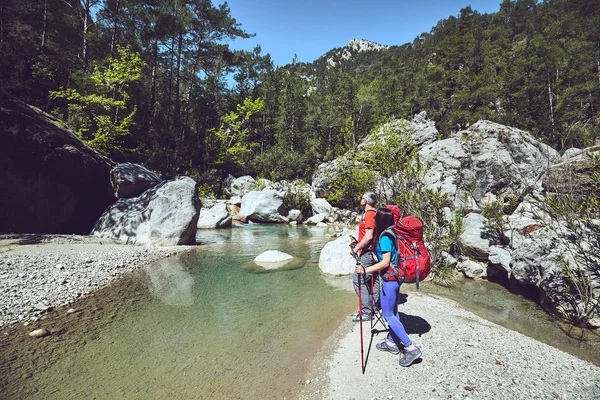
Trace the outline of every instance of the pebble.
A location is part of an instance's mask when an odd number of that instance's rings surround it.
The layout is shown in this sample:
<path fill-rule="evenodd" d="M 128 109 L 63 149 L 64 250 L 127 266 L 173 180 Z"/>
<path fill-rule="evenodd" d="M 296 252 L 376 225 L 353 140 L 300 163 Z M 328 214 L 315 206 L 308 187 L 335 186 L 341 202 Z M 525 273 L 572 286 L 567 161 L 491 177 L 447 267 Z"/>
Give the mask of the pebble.
<path fill-rule="evenodd" d="M 29 333 L 29 336 L 34 337 L 43 337 L 48 335 L 48 331 L 45 329 L 41 328 L 33 331 Z"/>

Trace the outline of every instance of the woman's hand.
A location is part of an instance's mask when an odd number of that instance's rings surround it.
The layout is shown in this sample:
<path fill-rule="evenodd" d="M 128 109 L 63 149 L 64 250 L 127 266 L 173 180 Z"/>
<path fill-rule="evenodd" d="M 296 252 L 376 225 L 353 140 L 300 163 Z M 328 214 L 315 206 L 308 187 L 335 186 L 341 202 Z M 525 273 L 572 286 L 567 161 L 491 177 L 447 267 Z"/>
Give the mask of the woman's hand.
<path fill-rule="evenodd" d="M 355 269 L 356 273 L 361 274 L 366 274 L 366 270 L 364 266 L 361 264 L 357 264 L 355 267 Z"/>

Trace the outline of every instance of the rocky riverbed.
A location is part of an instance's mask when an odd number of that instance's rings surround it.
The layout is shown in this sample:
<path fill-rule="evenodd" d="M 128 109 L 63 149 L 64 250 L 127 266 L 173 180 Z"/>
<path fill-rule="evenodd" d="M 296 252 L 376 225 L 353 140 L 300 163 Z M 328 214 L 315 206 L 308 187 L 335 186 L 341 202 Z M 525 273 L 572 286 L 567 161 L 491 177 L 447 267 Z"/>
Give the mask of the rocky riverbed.
<path fill-rule="evenodd" d="M 179 253 L 190 250 L 193 246 L 180 246 L 158 247 L 127 245 L 110 240 L 87 236 L 67 235 L 5 235 L 0 238 L 0 329 L 18 322 L 24 323 L 37 321 L 43 313 L 51 309 L 71 303 L 80 297 L 108 284 L 123 274 L 153 261 Z"/>

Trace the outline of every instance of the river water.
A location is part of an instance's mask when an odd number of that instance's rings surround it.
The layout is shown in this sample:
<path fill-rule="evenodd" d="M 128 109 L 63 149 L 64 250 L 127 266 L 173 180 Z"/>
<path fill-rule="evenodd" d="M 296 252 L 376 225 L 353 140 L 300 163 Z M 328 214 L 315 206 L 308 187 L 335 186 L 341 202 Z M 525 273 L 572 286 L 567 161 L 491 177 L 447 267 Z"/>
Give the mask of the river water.
<path fill-rule="evenodd" d="M 329 240 L 324 229 L 304 226 L 265 226 L 249 224 L 222 231 L 201 231 L 197 239 L 203 244 L 188 254 L 162 260 L 128 276 L 79 305 L 83 310 L 70 324 L 44 340 L 47 347 L 15 354 L 10 360 L 23 372 L 15 374 L 6 393 L 11 398 L 52 399 L 205 399 L 296 398 L 301 389 L 309 367 L 325 340 L 356 308 L 356 298 L 351 288 L 350 279 L 328 279 L 320 275 L 317 262 L 322 247 Z M 535 305 L 491 283 L 466 282 L 451 290 L 428 283 L 422 285 L 423 292 L 452 298 L 479 315 L 594 362 L 600 363 L 598 347 L 572 340 Z M 252 260 L 266 250 L 280 250 L 296 257 L 293 269 L 259 273 Z M 405 285 L 402 290 L 413 290 L 414 285 Z"/>

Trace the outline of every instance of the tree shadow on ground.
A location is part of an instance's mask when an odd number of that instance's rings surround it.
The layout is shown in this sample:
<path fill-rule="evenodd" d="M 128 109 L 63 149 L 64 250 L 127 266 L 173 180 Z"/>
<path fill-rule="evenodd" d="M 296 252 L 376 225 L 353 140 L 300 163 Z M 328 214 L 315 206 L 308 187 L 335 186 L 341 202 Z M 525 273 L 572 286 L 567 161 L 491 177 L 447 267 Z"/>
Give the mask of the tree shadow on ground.
<path fill-rule="evenodd" d="M 42 242 L 45 236 L 44 234 L 24 234 L 19 236 L 18 243 L 20 245 L 31 245 L 38 244 Z"/>

